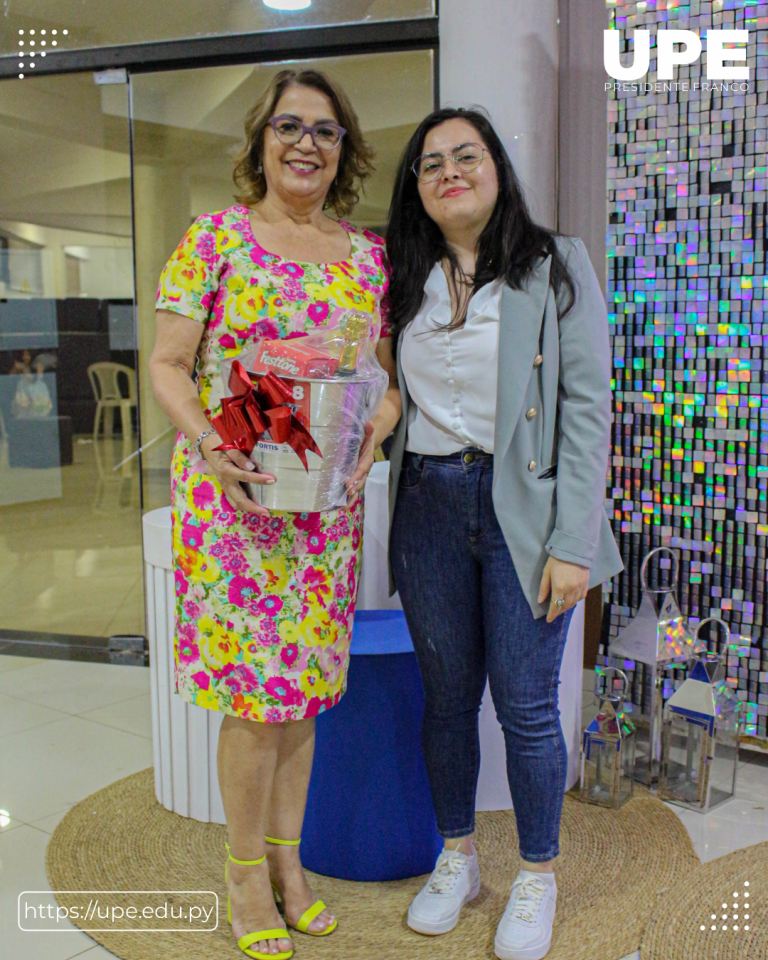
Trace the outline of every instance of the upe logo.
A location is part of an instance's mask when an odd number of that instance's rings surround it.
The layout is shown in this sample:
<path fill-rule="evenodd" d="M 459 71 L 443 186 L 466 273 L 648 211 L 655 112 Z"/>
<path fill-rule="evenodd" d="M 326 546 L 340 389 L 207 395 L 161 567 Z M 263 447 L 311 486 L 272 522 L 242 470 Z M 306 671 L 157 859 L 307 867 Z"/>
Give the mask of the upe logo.
<path fill-rule="evenodd" d="M 726 61 L 746 61 L 746 48 L 725 48 L 728 43 L 748 44 L 749 30 L 708 30 L 706 34 L 707 44 L 707 78 L 717 80 L 749 80 L 749 66 L 726 66 Z M 659 80 L 672 80 L 674 66 L 692 64 L 700 57 L 702 50 L 701 37 L 691 30 L 662 30 L 657 31 L 656 38 L 658 67 L 657 74 Z M 650 30 L 635 30 L 633 34 L 634 44 L 634 59 L 631 65 L 623 66 L 620 61 L 619 52 L 621 36 L 619 30 L 604 30 L 604 68 L 612 78 L 619 80 L 638 80 L 648 73 L 650 65 Z M 676 45 L 681 45 L 684 49 L 675 49 Z"/>

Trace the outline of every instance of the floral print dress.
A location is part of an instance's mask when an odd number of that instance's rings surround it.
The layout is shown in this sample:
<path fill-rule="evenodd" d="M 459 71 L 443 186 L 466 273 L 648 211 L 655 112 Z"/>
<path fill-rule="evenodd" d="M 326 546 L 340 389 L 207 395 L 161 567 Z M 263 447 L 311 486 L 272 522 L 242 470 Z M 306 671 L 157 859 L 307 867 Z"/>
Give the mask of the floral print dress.
<path fill-rule="evenodd" d="M 267 516 L 234 512 L 219 483 L 194 453 L 193 444 L 180 432 L 172 456 L 172 524 L 175 589 L 175 675 L 177 691 L 187 702 L 239 717 L 266 722 L 292 721 L 314 716 L 336 704 L 345 691 L 351 632 L 361 558 L 363 499 L 359 494 L 350 507 L 315 513 L 272 512 Z M 388 283 L 382 239 L 340 220 L 352 243 L 348 260 L 331 264 L 290 262 L 264 250 L 254 239 L 246 206 L 235 207 L 196 219 L 162 272 L 156 306 L 191 318 L 205 326 L 198 352 L 196 376 L 201 405 L 209 419 L 218 415 L 224 390 L 220 370 L 221 361 L 243 352 L 255 339 L 287 337 L 337 323 L 343 312 L 351 307 L 371 314 L 373 342 L 389 334 L 383 303 Z"/>

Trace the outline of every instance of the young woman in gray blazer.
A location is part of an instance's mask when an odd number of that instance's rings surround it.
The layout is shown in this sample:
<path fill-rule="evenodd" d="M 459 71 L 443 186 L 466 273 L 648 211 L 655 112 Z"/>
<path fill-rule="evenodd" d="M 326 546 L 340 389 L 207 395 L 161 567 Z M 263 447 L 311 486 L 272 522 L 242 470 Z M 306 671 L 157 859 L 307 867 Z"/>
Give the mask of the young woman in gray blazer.
<path fill-rule="evenodd" d="M 603 505 L 611 418 L 609 341 L 604 298 L 582 240 L 556 234 L 532 222 L 509 157 L 487 118 L 480 111 L 443 109 L 425 119 L 411 138 L 399 166 L 387 236 L 400 403 L 389 402 L 372 423 L 358 469 L 348 482 L 351 491 L 364 482 L 375 445 L 395 429 L 390 456 L 390 561 L 416 651 L 425 690 L 423 744 L 440 833 L 446 841 L 431 878 L 409 907 L 408 926 L 422 934 L 442 934 L 456 926 L 462 906 L 479 892 L 478 858 L 472 842 L 479 762 L 478 714 L 487 678 L 505 738 L 508 776 L 518 828 L 522 865 L 496 933 L 495 950 L 500 960 L 537 960 L 549 951 L 556 899 L 554 872 L 567 762 L 557 703 L 558 678 L 571 610 L 589 589 L 623 569 Z"/>

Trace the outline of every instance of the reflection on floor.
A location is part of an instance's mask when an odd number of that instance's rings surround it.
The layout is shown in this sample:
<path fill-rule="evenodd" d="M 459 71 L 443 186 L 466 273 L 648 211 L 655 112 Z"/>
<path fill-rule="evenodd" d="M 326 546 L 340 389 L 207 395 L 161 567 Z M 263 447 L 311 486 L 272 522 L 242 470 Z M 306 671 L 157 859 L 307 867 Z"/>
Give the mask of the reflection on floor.
<path fill-rule="evenodd" d="M 60 476 L 61 495 L 52 492 L 50 470 L 8 469 L 4 451 L 0 450 L 0 491 L 10 494 L 21 485 L 27 487 L 26 501 L 0 507 L 0 568 L 4 572 L 0 587 L 0 628 L 104 636 L 121 633 L 144 633 L 144 618 L 138 457 L 116 470 L 112 468 L 135 449 L 135 437 L 125 444 L 118 438 L 93 441 L 92 437 L 76 437 L 73 464 L 53 471 Z M 32 496 L 37 486 L 40 497 Z"/>
<path fill-rule="evenodd" d="M 51 832 L 67 810 L 84 797 L 115 780 L 152 765 L 152 751 L 148 669 L 142 668 L 0 656 L 0 865 L 0 956 L 7 960 L 66 960 L 77 955 L 92 960 L 113 956 L 83 933 L 23 933 L 16 924 L 16 903 L 20 890 L 50 890 L 44 868 L 45 848 Z"/>
<path fill-rule="evenodd" d="M 67 810 L 94 791 L 153 764 L 148 669 L 0 656 L 0 934 L 3 944 L 2 956 L 11 960 L 106 960 L 113 956 L 81 932 L 32 934 L 19 931 L 16 922 L 17 897 L 21 890 L 50 890 L 44 868 L 45 849 L 50 835 Z M 688 829 L 699 857 L 706 861 L 748 845 L 768 841 L 768 767 L 741 763 L 737 797 L 707 817 L 674 809 Z"/>

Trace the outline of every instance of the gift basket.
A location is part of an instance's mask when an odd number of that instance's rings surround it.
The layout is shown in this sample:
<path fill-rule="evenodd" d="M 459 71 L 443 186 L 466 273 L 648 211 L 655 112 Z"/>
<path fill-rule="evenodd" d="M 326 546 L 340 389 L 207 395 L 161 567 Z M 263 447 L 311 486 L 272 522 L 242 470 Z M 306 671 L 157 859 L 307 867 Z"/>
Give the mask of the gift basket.
<path fill-rule="evenodd" d="M 371 339 L 370 316 L 357 311 L 346 311 L 339 325 L 297 337 L 258 340 L 236 359 L 222 362 L 222 375 L 228 396 L 223 397 L 221 414 L 211 421 L 224 442 L 217 449 L 240 449 L 262 470 L 276 477 L 275 484 L 246 484 L 251 500 L 270 509 L 313 512 L 346 505 L 345 483 L 357 465 L 366 422 L 375 414 L 388 388 L 388 376 L 377 360 Z"/>

